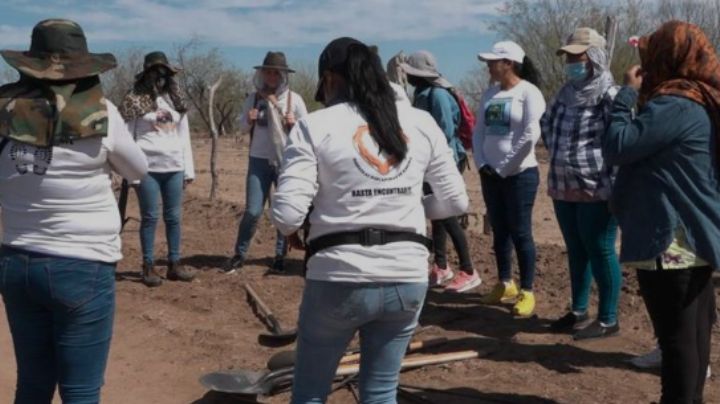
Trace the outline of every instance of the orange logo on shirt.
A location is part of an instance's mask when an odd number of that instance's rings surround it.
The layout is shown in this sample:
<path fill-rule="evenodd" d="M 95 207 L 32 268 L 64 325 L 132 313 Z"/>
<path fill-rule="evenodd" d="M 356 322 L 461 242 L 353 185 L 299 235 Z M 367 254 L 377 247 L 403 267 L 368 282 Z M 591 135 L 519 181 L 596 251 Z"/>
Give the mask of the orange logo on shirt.
<path fill-rule="evenodd" d="M 397 159 L 393 156 L 386 158 L 383 154 L 385 153 L 375 154 L 368 149 L 365 144 L 366 139 L 375 144 L 374 140 L 369 134 L 369 128 L 366 124 L 358 127 L 353 137 L 353 141 L 356 149 L 363 159 L 382 175 L 387 175 L 395 164 L 397 164 Z M 406 142 L 408 141 L 406 137 L 402 135 Z"/>

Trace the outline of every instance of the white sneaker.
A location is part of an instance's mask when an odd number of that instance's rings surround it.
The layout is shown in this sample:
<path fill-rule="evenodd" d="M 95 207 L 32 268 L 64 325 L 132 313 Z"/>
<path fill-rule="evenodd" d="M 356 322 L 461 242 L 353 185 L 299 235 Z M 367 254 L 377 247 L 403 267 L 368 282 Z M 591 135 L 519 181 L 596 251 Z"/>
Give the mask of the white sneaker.
<path fill-rule="evenodd" d="M 662 361 L 662 352 L 659 347 L 644 355 L 641 355 L 631 359 L 629 362 L 633 365 L 639 368 L 644 369 L 648 369 L 657 368 L 661 367 Z M 712 376 L 712 373 L 710 365 L 708 365 L 705 378 L 709 380 Z"/>
<path fill-rule="evenodd" d="M 658 347 L 648 353 L 644 355 L 637 356 L 633 358 L 629 361 L 632 365 L 638 368 L 645 369 L 659 368 L 662 363 L 662 350 Z"/>

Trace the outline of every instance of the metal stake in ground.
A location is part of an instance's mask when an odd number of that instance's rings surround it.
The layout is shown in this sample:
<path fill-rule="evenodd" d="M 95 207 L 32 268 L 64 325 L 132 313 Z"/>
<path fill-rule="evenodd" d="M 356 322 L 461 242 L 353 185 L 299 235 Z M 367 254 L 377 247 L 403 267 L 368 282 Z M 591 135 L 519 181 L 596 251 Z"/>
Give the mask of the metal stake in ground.
<path fill-rule="evenodd" d="M 262 300 L 257 293 L 248 283 L 244 285 L 247 295 L 247 300 L 254 312 L 260 316 L 262 321 L 269 327 L 270 333 L 263 333 L 258 336 L 258 340 L 260 344 L 277 346 L 290 344 L 297 338 L 297 329 L 287 329 L 283 328 L 271 310 Z"/>

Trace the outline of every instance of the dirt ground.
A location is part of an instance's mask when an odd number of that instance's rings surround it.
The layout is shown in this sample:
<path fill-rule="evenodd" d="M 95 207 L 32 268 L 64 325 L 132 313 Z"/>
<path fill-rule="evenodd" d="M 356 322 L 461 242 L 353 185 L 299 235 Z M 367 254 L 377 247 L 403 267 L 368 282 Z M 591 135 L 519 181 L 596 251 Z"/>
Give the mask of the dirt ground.
<path fill-rule="evenodd" d="M 137 282 L 140 257 L 136 200 L 132 196 L 129 210 L 131 218 L 123 233 L 125 259 L 118 266 L 116 327 L 102 396 L 105 403 L 170 404 L 187 403 L 202 404 L 239 402 L 231 397 L 210 394 L 197 382 L 200 376 L 211 371 L 237 368 L 264 369 L 267 358 L 283 349 L 261 346 L 256 337 L 264 328 L 246 304 L 243 284 L 250 281 L 287 326 L 295 323 L 303 284 L 300 252 L 290 252 L 288 275 L 265 275 L 274 250 L 274 233 L 266 217 L 262 220 L 245 268 L 237 275 L 222 275 L 216 270 L 231 252 L 244 203 L 244 180 L 247 164 L 247 144 L 224 139 L 219 154 L 220 180 L 219 199 L 209 202 L 209 142 L 201 140 L 195 141 L 198 180 L 187 189 L 183 222 L 183 262 L 200 271 L 196 280 L 188 284 L 166 282 L 159 288 L 149 289 Z M 660 387 L 658 372 L 637 370 L 627 364 L 629 357 L 653 349 L 654 339 L 634 275 L 625 269 L 620 310 L 621 335 L 598 341 L 575 343 L 570 336 L 547 333 L 547 321 L 565 313 L 569 302 L 569 284 L 565 253 L 544 182 L 538 195 L 534 217 L 534 233 L 538 247 L 538 265 L 536 282 L 537 318 L 520 320 L 511 318 L 509 306 L 484 306 L 477 299 L 495 283 L 496 277 L 489 236 L 482 233 L 483 204 L 476 173 L 465 173 L 472 205 L 469 236 L 474 262 L 485 283 L 474 293 L 454 297 L 430 290 L 422 318 L 419 339 L 444 335 L 456 341 L 435 350 L 444 352 L 477 347 L 483 354 L 482 358 L 406 371 L 400 382 L 440 390 L 421 394 L 428 402 L 445 403 L 645 403 L 657 400 Z M 11 340 L 2 309 L 0 323 L 0 403 L 11 403 L 14 391 L 15 371 Z M 715 376 L 706 383 L 706 402 L 720 403 L 720 390 Z M 342 389 L 331 395 L 331 403 L 354 403 L 350 390 Z M 156 243 L 156 256 L 160 265 L 166 253 L 162 225 Z M 714 336 L 712 364 L 718 363 L 720 338 Z M 266 399 L 272 403 L 288 402 L 288 392 Z"/>

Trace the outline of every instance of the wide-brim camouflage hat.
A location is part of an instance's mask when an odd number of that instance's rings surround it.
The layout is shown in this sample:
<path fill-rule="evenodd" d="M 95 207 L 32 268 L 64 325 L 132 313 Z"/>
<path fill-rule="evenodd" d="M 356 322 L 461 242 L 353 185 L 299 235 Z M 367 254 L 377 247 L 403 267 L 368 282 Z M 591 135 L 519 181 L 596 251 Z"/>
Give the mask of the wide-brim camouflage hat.
<path fill-rule="evenodd" d="M 89 53 L 86 38 L 81 27 L 73 21 L 61 19 L 49 19 L 40 22 L 33 28 L 30 51 L 1 50 L 0 53 L 6 62 L 21 73 L 41 80 L 73 80 L 98 75 L 117 66 L 117 61 L 111 53 Z"/>

